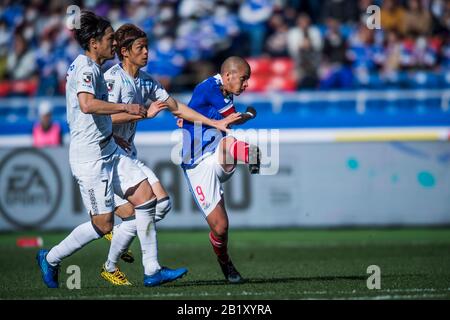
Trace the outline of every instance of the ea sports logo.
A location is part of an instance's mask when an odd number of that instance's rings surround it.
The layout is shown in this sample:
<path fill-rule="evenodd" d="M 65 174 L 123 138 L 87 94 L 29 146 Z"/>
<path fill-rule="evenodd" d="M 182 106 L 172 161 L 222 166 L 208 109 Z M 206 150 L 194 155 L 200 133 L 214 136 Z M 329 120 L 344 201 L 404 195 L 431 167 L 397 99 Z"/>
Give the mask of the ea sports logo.
<path fill-rule="evenodd" d="M 62 189 L 62 184 L 60 175 L 53 161 L 44 153 L 35 149 L 16 149 L 6 156 L 0 163 L 0 212 L 6 219 L 10 223 L 18 227 L 27 229 L 36 227 L 48 221 L 56 212 L 60 204 Z"/>

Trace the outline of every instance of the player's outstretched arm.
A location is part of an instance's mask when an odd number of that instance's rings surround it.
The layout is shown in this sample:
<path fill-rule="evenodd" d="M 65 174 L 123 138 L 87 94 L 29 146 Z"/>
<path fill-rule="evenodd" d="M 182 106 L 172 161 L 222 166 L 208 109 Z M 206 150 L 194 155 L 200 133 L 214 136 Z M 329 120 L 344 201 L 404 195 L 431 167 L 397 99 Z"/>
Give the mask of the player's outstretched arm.
<path fill-rule="evenodd" d="M 227 126 L 233 121 L 235 121 L 240 118 L 240 113 L 235 113 L 229 116 L 231 117 L 220 120 L 216 120 L 210 119 L 202 115 L 189 107 L 183 103 L 177 101 L 170 96 L 167 102 L 170 111 L 177 117 L 184 119 L 191 122 L 201 122 L 202 124 L 210 126 L 225 132 L 229 131 Z"/>
<path fill-rule="evenodd" d="M 245 112 L 246 113 L 241 113 L 241 118 L 235 120 L 228 125 L 241 125 L 245 123 L 250 120 L 255 118 L 257 113 L 256 114 L 256 110 L 252 107 L 248 106 Z"/>
<path fill-rule="evenodd" d="M 110 115 L 123 112 L 141 117 L 141 118 L 146 116 L 146 110 L 144 107 L 137 104 L 133 104 L 111 103 L 98 99 L 97 100 L 93 94 L 85 92 L 80 92 L 78 95 L 79 105 L 80 103 L 80 108 L 83 113 L 90 114 Z"/>
<path fill-rule="evenodd" d="M 120 124 L 137 121 L 154 118 L 158 113 L 165 109 L 167 109 L 167 104 L 164 102 L 160 101 L 156 101 L 151 104 L 147 110 L 146 115 L 144 118 L 139 115 L 139 116 L 123 112 L 111 115 L 112 120 L 113 124 Z"/>
<path fill-rule="evenodd" d="M 142 116 L 138 115 L 134 115 L 124 112 L 120 112 L 122 113 L 112 114 L 111 116 L 113 125 L 114 124 L 122 124 L 130 122 L 138 121 L 144 119 Z"/>

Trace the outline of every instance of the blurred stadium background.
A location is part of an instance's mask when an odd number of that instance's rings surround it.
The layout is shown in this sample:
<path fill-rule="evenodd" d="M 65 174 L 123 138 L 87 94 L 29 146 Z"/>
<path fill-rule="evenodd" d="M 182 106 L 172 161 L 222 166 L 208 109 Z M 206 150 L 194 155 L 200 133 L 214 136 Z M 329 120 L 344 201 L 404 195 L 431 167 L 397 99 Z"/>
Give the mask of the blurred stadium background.
<path fill-rule="evenodd" d="M 450 238 L 450 0 L 231 0 L 41 1 L 6 1 L 0 3 L 0 233 L 0 267 L 11 271 L 25 265 L 28 275 L 2 271 L 0 298 L 102 297 L 106 294 L 119 298 L 273 298 L 450 298 L 450 258 L 448 249 Z M 110 19 L 115 29 L 127 21 L 139 25 L 149 36 L 150 54 L 147 70 L 163 83 L 170 93 L 187 103 L 195 84 L 216 73 L 225 56 L 234 55 L 246 56 L 252 68 L 249 90 L 235 100 L 238 110 L 252 104 L 259 116 L 244 128 L 279 129 L 279 146 L 274 146 L 272 164 L 279 167 L 276 175 L 250 177 L 244 167 L 238 169 L 236 176 L 225 186 L 231 227 L 231 251 L 237 264 L 250 279 L 250 284 L 231 288 L 223 284 L 205 233 L 206 224 L 193 203 L 180 169 L 169 160 L 174 143 L 171 134 L 176 127 L 172 114 L 165 112 L 153 120 L 139 123 L 137 141 L 141 158 L 155 170 L 174 200 L 173 211 L 160 225 L 160 249 L 162 260 L 191 267 L 192 275 L 176 284 L 153 291 L 137 290 L 124 293 L 101 282 L 97 274 L 107 250 L 107 243 L 94 244 L 74 256 L 67 264 L 93 260 L 97 264 L 89 271 L 89 290 L 74 294 L 67 290 L 50 296 L 43 292 L 33 258 L 34 249 L 17 248 L 21 237 L 43 237 L 45 247 L 55 244 L 72 228 L 88 219 L 68 164 L 68 129 L 65 120 L 64 76 L 69 65 L 81 51 L 65 26 L 66 9 L 72 3 Z M 62 147 L 34 148 L 32 133 L 43 104 L 51 107 L 53 120 L 61 126 L 63 137 Z M 366 267 L 372 264 L 380 265 L 389 274 L 383 280 L 383 291 L 371 291 L 365 287 Z M 381 7 L 381 29 L 367 29 L 367 7 L 373 4 Z M 137 280 L 142 274 L 126 266 Z M 105 69 L 117 62 L 109 61 Z"/>

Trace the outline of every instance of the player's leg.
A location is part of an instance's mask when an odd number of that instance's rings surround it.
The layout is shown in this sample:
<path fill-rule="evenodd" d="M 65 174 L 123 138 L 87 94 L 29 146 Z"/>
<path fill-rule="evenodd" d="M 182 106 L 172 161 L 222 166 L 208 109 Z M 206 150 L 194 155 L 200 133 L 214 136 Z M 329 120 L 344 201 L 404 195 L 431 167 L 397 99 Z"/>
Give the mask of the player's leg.
<path fill-rule="evenodd" d="M 119 200 L 115 203 L 119 204 L 114 213 L 122 219 L 122 223 L 114 227 L 113 237 L 112 238 L 107 260 L 102 267 L 101 274 L 102 277 L 109 282 L 115 285 L 131 285 L 131 284 L 123 272 L 121 272 L 117 265 L 119 257 L 126 261 L 131 258 L 134 260 L 133 256 L 127 250 L 136 235 L 136 224 L 134 212 L 134 207 L 128 202 Z M 126 259 L 123 259 L 125 255 Z"/>
<path fill-rule="evenodd" d="M 217 258 L 218 262 L 225 277 L 230 283 L 242 283 L 244 280 L 240 274 L 234 266 L 228 253 L 228 218 L 225 207 L 223 198 L 222 196 L 221 200 L 214 209 L 207 217 L 207 221 L 210 227 L 209 239 Z"/>
<path fill-rule="evenodd" d="M 130 263 L 134 262 L 134 258 L 132 253 L 129 248 L 133 240 L 137 235 L 134 206 L 128 202 L 117 207 L 116 208 L 115 214 L 122 219 L 122 222 L 114 227 L 113 233 L 116 238 L 120 239 L 117 243 L 120 257 L 124 262 Z"/>
<path fill-rule="evenodd" d="M 46 285 L 50 288 L 58 288 L 58 273 L 59 266 L 63 259 L 73 254 L 92 241 L 101 238 L 104 234 L 104 232 L 112 229 L 112 213 L 106 213 L 94 217 L 91 221 L 83 223 L 77 227 L 63 240 L 49 251 L 45 249 L 39 250 L 37 257 L 38 263 L 40 267 L 43 279 Z"/>
<path fill-rule="evenodd" d="M 215 253 L 222 270 L 227 280 L 233 283 L 239 283 L 243 279 L 233 266 L 228 254 L 228 217 L 224 206 L 223 193 L 220 177 L 226 180 L 234 173 L 234 167 L 228 173 L 218 162 L 220 150 L 216 149 L 216 153 L 202 160 L 196 167 L 185 170 L 185 174 L 190 190 L 194 197 L 198 206 L 205 216 L 211 230 L 209 237 Z"/>
<path fill-rule="evenodd" d="M 110 273 L 114 270 L 119 258 L 128 263 L 134 263 L 134 256 L 129 248 L 133 240 L 137 233 L 135 217 L 135 210 L 133 205 L 126 200 L 123 204 L 123 200 L 117 197 L 120 200 L 116 200 L 116 205 L 119 204 L 114 213 L 123 220 L 121 223 L 114 226 L 113 231 L 105 235 L 105 239 L 112 242 L 111 243 L 110 249 L 107 262 L 105 263 L 105 267 Z M 157 200 L 156 209 L 155 222 L 162 220 L 171 208 L 171 203 L 170 198 L 159 181 L 150 185 L 156 196 Z"/>
<path fill-rule="evenodd" d="M 227 136 L 229 137 L 224 137 L 220 142 L 217 150 L 216 151 L 218 157 L 218 161 L 219 163 L 223 168 L 225 172 L 229 172 L 233 171 L 237 163 L 237 159 L 234 159 L 234 158 L 230 152 L 231 146 L 234 145 L 237 140 L 233 137 L 231 136 Z"/>
<path fill-rule="evenodd" d="M 134 258 L 130 250 L 127 250 L 137 233 L 135 217 L 135 210 L 133 205 L 126 200 L 115 195 L 115 204 L 117 205 L 115 214 L 121 218 L 123 222 L 115 226 L 113 232 L 108 234 L 108 238 L 111 242 L 108 258 L 102 269 L 101 276 L 110 282 L 116 285 L 121 285 L 125 282 L 130 283 L 125 279 L 117 279 L 112 275 L 116 270 L 119 257 L 126 262 L 133 262 Z M 135 160 L 135 161 L 146 175 L 151 185 L 153 191 L 157 198 L 156 211 L 156 215 L 162 219 L 170 209 L 170 199 L 167 193 L 152 170 L 145 166 L 142 162 Z"/>
<path fill-rule="evenodd" d="M 112 166 L 110 161 L 97 161 L 95 164 L 89 163 L 72 167 L 74 174 L 77 178 L 79 184 L 83 202 L 91 216 L 91 221 L 82 224 L 75 228 L 65 239 L 55 246 L 49 251 L 42 249 L 39 251 L 37 257 L 44 281 L 48 287 L 58 287 L 58 267 L 63 259 L 73 254 L 92 241 L 101 237 L 106 233 L 111 231 L 113 226 L 113 216 L 112 212 L 114 207 L 113 194 L 111 183 Z M 93 172 L 98 174 L 91 174 Z"/>
<path fill-rule="evenodd" d="M 105 263 L 106 269 L 110 272 L 114 270 L 119 258 L 128 263 L 134 262 L 134 258 L 132 254 L 128 249 L 137 233 L 136 230 L 135 211 L 133 205 L 126 201 L 124 202 L 116 202 L 117 206 L 114 213 L 123 221 L 119 224 L 114 226 L 113 232 L 109 234 L 111 243 L 107 262 Z"/>
<path fill-rule="evenodd" d="M 231 283 L 240 283 L 244 281 L 241 276 L 234 266 L 228 254 L 228 218 L 223 197 L 223 194 L 220 201 L 211 213 L 206 217 L 211 230 L 209 235 L 210 241 L 214 251 L 217 256 L 220 267 L 226 279 Z M 230 179 L 234 173 L 236 166 L 237 160 L 231 157 L 228 147 L 237 141 L 233 136 L 223 138 L 220 142 L 219 147 L 216 151 L 215 157 L 216 161 L 212 163 L 216 176 L 220 183 L 224 183 Z"/>
<path fill-rule="evenodd" d="M 249 144 L 243 141 L 238 140 L 231 136 L 229 136 L 222 139 L 219 145 L 220 151 L 220 161 L 225 171 L 231 171 L 233 167 L 237 162 L 241 162 L 245 163 L 249 165 L 249 169 L 251 174 L 258 174 L 260 170 L 261 157 L 261 153 L 259 149 L 256 145 Z"/>
<path fill-rule="evenodd" d="M 228 217 L 226 211 L 224 207 L 224 201 L 222 197 L 220 201 L 217 205 L 208 215 L 206 219 L 210 228 L 209 238 L 219 262 L 223 264 L 224 263 L 228 262 L 229 258 L 227 247 L 228 233 Z"/>
<path fill-rule="evenodd" d="M 105 238 L 109 241 L 111 241 L 119 236 L 120 240 L 117 244 L 117 253 L 114 253 L 114 256 L 118 255 L 124 261 L 128 263 L 134 262 L 134 258 L 132 252 L 128 249 L 137 233 L 136 232 L 135 210 L 133 205 L 126 200 L 122 205 L 121 198 L 118 202 L 116 199 L 116 204 L 119 204 L 114 213 L 123 220 L 121 223 L 114 226 L 113 231 L 105 235 Z M 155 222 L 159 221 L 171 210 L 171 203 L 170 198 L 161 183 L 159 181 L 151 185 L 153 191 L 157 198 Z M 110 254 L 114 250 L 115 246 L 111 244 Z M 113 262 L 117 263 L 116 259 L 112 260 L 110 258 L 109 262 Z M 111 269 L 112 268 L 113 264 L 111 264 Z"/>
<path fill-rule="evenodd" d="M 153 171 L 149 168 L 142 162 L 138 160 L 137 163 L 141 170 L 144 172 L 148 179 L 148 181 L 156 197 L 157 201 L 155 209 L 155 223 L 163 219 L 171 209 L 171 202 L 170 198 L 168 194 Z"/>
<path fill-rule="evenodd" d="M 124 261 L 128 263 L 134 263 L 134 258 L 132 252 L 128 249 L 136 234 L 136 225 L 134 211 L 134 207 L 127 200 L 123 199 L 116 195 L 115 196 L 115 215 L 121 218 L 122 222 L 113 227 L 113 231 L 105 235 L 104 238 L 109 241 L 112 242 L 113 235 L 118 235 L 110 247 L 109 255 L 111 255 L 111 259 L 105 263 L 107 270 L 112 270 L 117 261 L 114 257 L 119 257 Z"/>
<path fill-rule="evenodd" d="M 144 270 L 144 286 L 154 286 L 180 278 L 187 273 L 187 269 L 183 268 L 172 270 L 168 268 L 162 268 L 159 264 L 158 259 L 157 240 L 155 224 L 156 197 L 143 171 L 130 158 L 123 154 L 116 168 L 118 180 L 116 180 L 115 189 L 119 190 L 123 193 L 122 197 L 127 199 L 135 208 L 137 234 L 140 241 L 141 246 Z"/>
<path fill-rule="evenodd" d="M 151 184 L 151 186 L 157 198 L 156 210 L 155 215 L 155 222 L 161 221 L 170 211 L 172 207 L 171 199 L 170 198 L 167 192 L 159 181 L 158 182 Z"/>

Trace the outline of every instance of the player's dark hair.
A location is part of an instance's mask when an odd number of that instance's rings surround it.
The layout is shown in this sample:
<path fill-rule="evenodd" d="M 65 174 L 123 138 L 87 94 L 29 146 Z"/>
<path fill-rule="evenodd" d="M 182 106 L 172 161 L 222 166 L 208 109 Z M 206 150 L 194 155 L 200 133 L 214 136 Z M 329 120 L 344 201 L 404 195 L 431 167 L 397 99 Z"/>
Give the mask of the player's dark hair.
<path fill-rule="evenodd" d="M 92 38 L 98 41 L 103 37 L 107 28 L 111 27 L 111 23 L 107 20 L 89 11 L 82 11 L 80 19 L 80 28 L 74 29 L 74 34 L 75 38 L 80 45 L 84 50 L 89 50 L 89 43 Z"/>
<path fill-rule="evenodd" d="M 123 61 L 123 56 L 121 52 L 121 48 L 125 47 L 127 51 L 130 50 L 134 42 L 135 41 L 140 38 L 147 38 L 146 33 L 136 26 L 128 23 L 121 26 L 115 33 L 115 39 L 117 43 L 116 50 L 117 55 L 120 60 Z"/>

